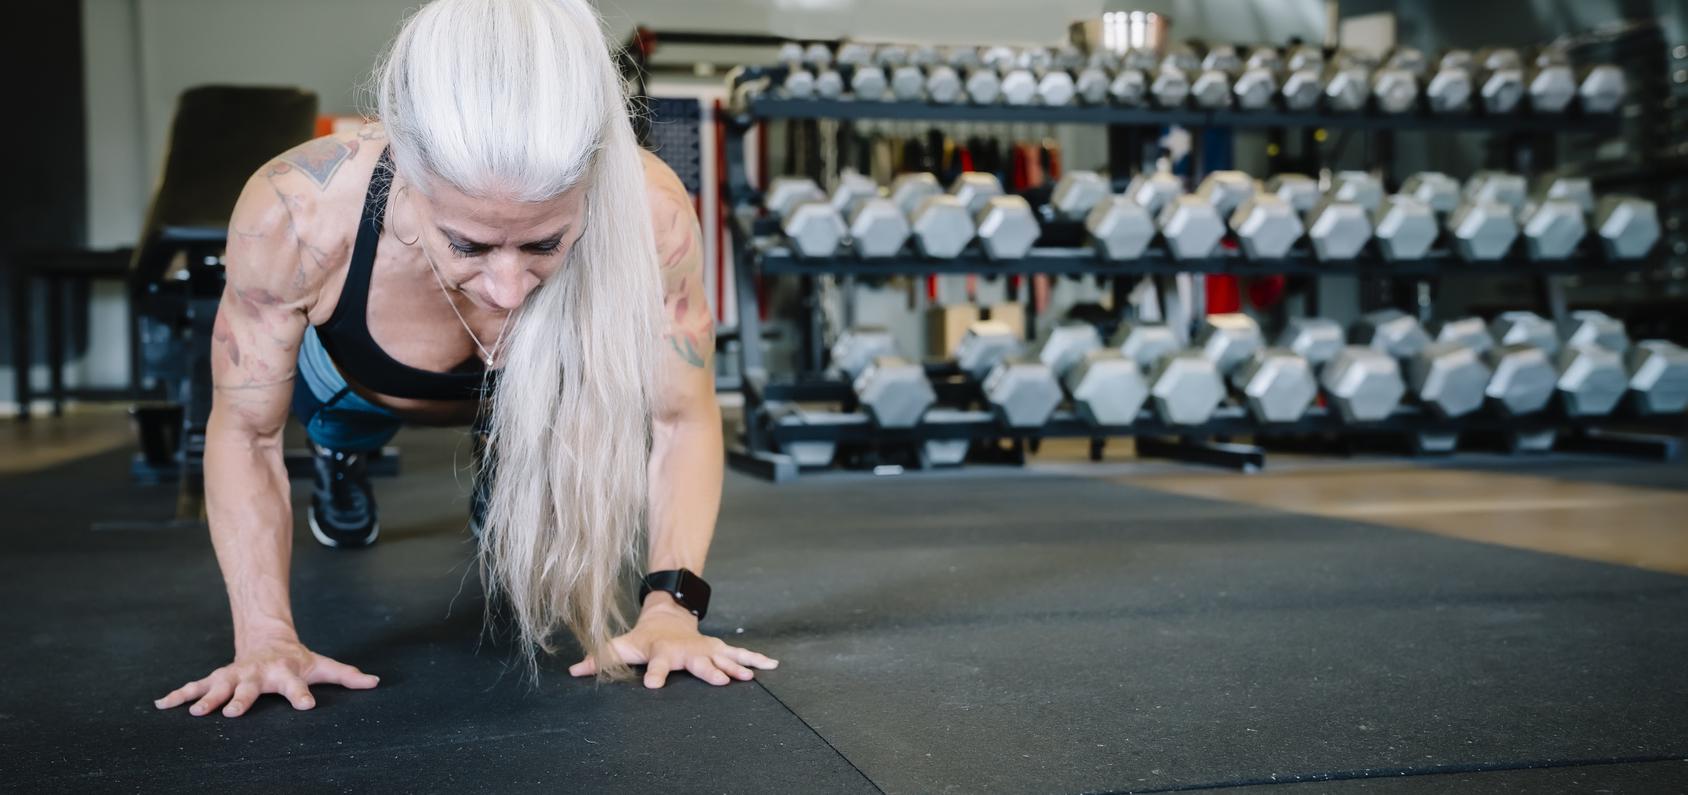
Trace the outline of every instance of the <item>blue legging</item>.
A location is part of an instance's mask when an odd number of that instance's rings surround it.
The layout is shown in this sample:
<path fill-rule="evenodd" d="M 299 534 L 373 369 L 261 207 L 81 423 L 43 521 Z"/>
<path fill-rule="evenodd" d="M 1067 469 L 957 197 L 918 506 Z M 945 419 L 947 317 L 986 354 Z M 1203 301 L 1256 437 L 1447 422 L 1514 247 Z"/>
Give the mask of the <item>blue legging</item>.
<path fill-rule="evenodd" d="M 303 425 L 309 438 L 320 446 L 343 452 L 372 452 L 383 446 L 397 434 L 403 422 L 389 410 L 368 401 L 351 389 L 326 352 L 313 327 L 307 327 L 298 358 L 298 371 L 292 398 L 292 412 Z"/>

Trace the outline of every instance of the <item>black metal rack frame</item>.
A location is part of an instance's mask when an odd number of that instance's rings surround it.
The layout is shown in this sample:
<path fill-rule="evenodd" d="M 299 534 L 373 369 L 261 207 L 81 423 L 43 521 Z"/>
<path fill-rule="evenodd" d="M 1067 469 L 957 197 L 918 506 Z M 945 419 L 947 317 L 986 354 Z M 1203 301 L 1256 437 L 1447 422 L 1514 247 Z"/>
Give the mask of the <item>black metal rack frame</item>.
<path fill-rule="evenodd" d="M 749 97 L 722 121 L 726 143 L 725 200 L 734 219 L 728 224 L 737 272 L 735 286 L 740 340 L 760 340 L 763 332 L 756 282 L 763 277 L 797 276 L 812 308 L 816 276 L 981 275 L 1157 276 L 1183 273 L 1434 278 L 1462 274 L 1512 275 L 1534 279 L 1552 317 L 1566 315 L 1565 299 L 1554 276 L 1651 268 L 1653 260 L 1612 262 L 1589 246 L 1565 261 L 1531 261 L 1519 256 L 1469 263 L 1444 250 L 1411 262 L 1386 262 L 1371 247 L 1353 262 L 1321 262 L 1302 247 L 1278 262 L 1252 261 L 1229 249 L 1205 260 L 1179 261 L 1157 246 L 1132 262 L 1107 261 L 1088 248 L 1036 248 L 1024 260 L 993 262 L 972 246 L 956 259 L 930 259 L 908 254 L 878 261 L 843 255 L 820 259 L 800 257 L 768 237 L 774 229 L 754 216 L 758 191 L 748 182 L 744 136 L 762 121 L 785 119 L 888 119 L 1099 124 L 1117 128 L 1160 127 L 1347 128 L 1387 135 L 1404 130 L 1483 131 L 1510 135 L 1516 160 L 1530 162 L 1533 137 L 1564 134 L 1609 134 L 1620 129 L 1616 116 L 1437 114 L 1420 111 L 1399 114 L 1171 109 L 1088 106 L 1046 107 L 878 101 L 785 99 L 767 92 Z M 1093 427 L 1066 411 L 1038 430 L 1015 430 L 988 418 L 970 422 L 929 423 L 910 430 L 879 430 L 866 421 L 837 424 L 771 426 L 765 419 L 767 404 L 780 401 L 852 401 L 847 384 L 811 377 L 819 368 L 819 340 L 810 338 L 805 346 L 810 376 L 788 383 L 770 382 L 760 345 L 739 345 L 745 417 L 745 448 L 728 455 L 731 466 L 779 481 L 796 475 L 796 465 L 775 451 L 780 443 L 807 440 L 862 444 L 908 444 L 927 439 L 1011 440 L 1016 446 L 1040 438 L 1079 437 L 1091 439 L 1094 458 L 1108 437 L 1139 436 L 1139 451 L 1210 464 L 1257 469 L 1265 457 L 1260 447 L 1204 442 L 1238 436 L 1355 433 L 1387 435 L 1420 432 L 1527 432 L 1561 427 L 1590 446 L 1674 457 L 1678 446 L 1652 437 L 1632 441 L 1598 429 L 1621 418 L 1570 418 L 1550 412 L 1519 418 L 1482 414 L 1456 421 L 1439 420 L 1408 405 L 1380 423 L 1348 424 L 1319 407 L 1298 423 L 1262 426 L 1233 406 L 1202 426 L 1168 426 L 1147 414 L 1128 427 Z M 784 66 L 750 67 L 735 76 L 735 84 L 766 78 L 772 83 L 785 74 Z M 1680 418 L 1622 417 L 1625 424 L 1681 429 Z M 954 385 L 940 385 L 940 397 L 956 398 Z"/>

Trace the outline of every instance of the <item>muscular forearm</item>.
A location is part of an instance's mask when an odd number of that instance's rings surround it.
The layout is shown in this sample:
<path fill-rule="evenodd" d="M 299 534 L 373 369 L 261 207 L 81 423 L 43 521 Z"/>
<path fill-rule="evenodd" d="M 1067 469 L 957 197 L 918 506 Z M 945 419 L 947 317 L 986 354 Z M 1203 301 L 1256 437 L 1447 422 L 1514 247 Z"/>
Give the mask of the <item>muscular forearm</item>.
<path fill-rule="evenodd" d="M 211 535 L 230 600 L 237 651 L 244 645 L 275 637 L 296 637 L 290 605 L 289 585 L 292 521 L 289 486 L 282 453 L 280 433 L 259 434 L 233 427 L 214 411 L 209 424 L 205 457 L 205 487 Z"/>
<path fill-rule="evenodd" d="M 685 568 L 701 576 L 713 535 L 721 496 L 723 469 L 723 442 L 719 412 L 712 400 L 681 418 L 656 423 L 650 477 L 650 559 L 648 569 L 652 571 Z M 662 591 L 649 596 L 646 605 L 671 599 Z"/>

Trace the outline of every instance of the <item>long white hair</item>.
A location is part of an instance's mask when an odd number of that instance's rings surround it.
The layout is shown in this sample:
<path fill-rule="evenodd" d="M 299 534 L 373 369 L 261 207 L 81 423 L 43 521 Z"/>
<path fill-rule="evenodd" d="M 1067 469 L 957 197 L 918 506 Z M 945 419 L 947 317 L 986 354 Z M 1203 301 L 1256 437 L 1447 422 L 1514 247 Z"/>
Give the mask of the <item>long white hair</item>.
<path fill-rule="evenodd" d="M 440 179 L 464 194 L 541 202 L 579 185 L 584 191 L 584 230 L 561 269 L 528 297 L 512 329 L 490 404 L 492 486 L 479 557 L 490 610 L 503 606 L 527 663 L 555 650 L 554 635 L 565 627 L 596 660 L 600 681 L 632 679 L 633 673 L 614 653 L 610 640 L 626 630 L 636 577 L 644 563 L 650 424 L 661 316 L 661 286 L 639 151 L 629 119 L 624 90 L 597 14 L 584 0 L 434 0 L 407 20 L 374 73 L 376 110 L 387 131 L 397 173 L 419 184 Z"/>

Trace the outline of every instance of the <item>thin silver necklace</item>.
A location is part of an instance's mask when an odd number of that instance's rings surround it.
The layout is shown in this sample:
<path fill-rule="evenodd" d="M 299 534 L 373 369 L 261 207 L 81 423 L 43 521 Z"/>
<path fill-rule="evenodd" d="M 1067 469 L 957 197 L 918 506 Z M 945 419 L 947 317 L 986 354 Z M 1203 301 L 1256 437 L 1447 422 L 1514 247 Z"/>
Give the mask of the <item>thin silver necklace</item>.
<path fill-rule="evenodd" d="M 490 351 L 481 342 L 451 298 L 439 270 L 427 250 L 426 246 L 422 246 L 423 252 L 448 304 L 475 345 L 482 355 L 486 366 L 490 371 L 494 366 L 494 352 L 498 350 L 507 330 L 513 310 L 506 314 L 504 321 Z"/>

